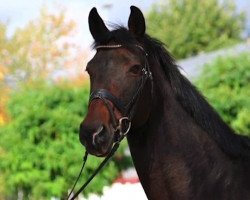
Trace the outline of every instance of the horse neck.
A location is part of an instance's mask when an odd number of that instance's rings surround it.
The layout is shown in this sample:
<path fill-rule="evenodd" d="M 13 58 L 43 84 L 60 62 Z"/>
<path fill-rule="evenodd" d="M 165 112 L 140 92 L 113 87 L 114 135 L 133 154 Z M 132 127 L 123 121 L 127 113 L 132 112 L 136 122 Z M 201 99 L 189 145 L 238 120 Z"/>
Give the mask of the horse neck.
<path fill-rule="evenodd" d="M 218 175 L 221 171 L 222 168 L 228 168 L 227 164 L 229 162 L 226 157 L 211 138 L 195 122 L 190 115 L 186 112 L 175 98 L 169 83 L 163 76 L 156 80 L 154 80 L 154 100 L 153 100 L 151 113 L 148 121 L 142 129 L 131 132 L 128 136 L 128 141 L 132 157 L 141 182 L 147 195 L 153 199 L 160 199 L 163 195 L 165 197 L 170 195 L 169 191 L 164 190 L 160 190 L 161 186 L 166 188 L 166 182 L 170 184 L 174 191 L 178 187 L 182 189 L 182 193 L 180 191 L 176 191 L 176 195 L 182 198 L 183 193 L 188 190 L 188 184 L 191 180 L 190 176 L 190 172 L 195 173 L 207 174 L 210 169 L 208 166 L 212 163 L 216 163 L 219 166 L 214 167 L 214 176 Z M 158 192 L 161 196 L 157 196 L 157 190 Z M 198 188 L 200 183 L 196 183 Z M 150 192 L 154 190 L 156 192 Z"/>

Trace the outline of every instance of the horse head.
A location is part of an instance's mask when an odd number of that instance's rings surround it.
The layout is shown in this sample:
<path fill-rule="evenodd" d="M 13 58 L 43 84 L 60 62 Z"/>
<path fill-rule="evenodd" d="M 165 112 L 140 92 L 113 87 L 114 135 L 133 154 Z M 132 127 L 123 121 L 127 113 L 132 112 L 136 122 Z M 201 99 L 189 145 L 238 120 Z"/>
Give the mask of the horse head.
<path fill-rule="evenodd" d="M 90 95 L 88 111 L 86 116 L 80 126 L 80 141 L 86 148 L 89 153 L 98 156 L 106 156 L 110 151 L 115 141 L 129 132 L 131 123 L 132 123 L 132 129 L 142 126 L 146 122 L 150 112 L 150 105 L 152 85 L 152 74 L 150 70 L 146 51 L 140 42 L 140 38 L 144 36 L 145 32 L 145 21 L 142 12 L 137 8 L 131 5 L 131 11 L 128 23 L 128 29 L 124 28 L 118 30 L 111 31 L 107 28 L 95 8 L 90 11 L 89 18 L 89 29 L 95 41 L 95 45 L 96 53 L 92 59 L 88 62 L 86 69 L 90 77 Z"/>

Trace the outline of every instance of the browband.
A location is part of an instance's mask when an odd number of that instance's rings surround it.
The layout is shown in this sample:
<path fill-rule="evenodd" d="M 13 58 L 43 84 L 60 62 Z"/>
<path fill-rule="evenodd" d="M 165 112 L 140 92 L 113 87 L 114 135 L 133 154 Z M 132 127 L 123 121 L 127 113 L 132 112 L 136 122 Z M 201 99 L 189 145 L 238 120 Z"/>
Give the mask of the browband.
<path fill-rule="evenodd" d="M 108 48 L 119 48 L 123 46 L 120 44 L 116 44 L 118 45 L 99 45 L 94 48 L 96 49 L 98 49 L 105 48 L 103 49 Z"/>
<path fill-rule="evenodd" d="M 117 44 L 115 45 L 99 45 L 95 47 L 96 50 L 101 49 L 105 49 L 120 48 L 124 46 L 125 45 Z M 142 50 L 145 54 L 147 57 L 148 55 L 144 48 L 140 45 L 138 45 L 136 44 L 135 46 Z"/>

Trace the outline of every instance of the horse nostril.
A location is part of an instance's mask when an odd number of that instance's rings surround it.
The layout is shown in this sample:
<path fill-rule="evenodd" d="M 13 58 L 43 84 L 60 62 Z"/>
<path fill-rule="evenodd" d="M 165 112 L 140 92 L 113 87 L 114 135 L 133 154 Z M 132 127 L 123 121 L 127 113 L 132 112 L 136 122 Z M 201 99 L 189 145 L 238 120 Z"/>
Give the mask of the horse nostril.
<path fill-rule="evenodd" d="M 91 129 L 90 129 L 86 126 L 84 126 L 81 122 L 79 129 L 79 139 L 82 145 L 86 146 L 86 145 L 89 141 L 89 140 L 91 141 L 88 136 L 91 135 Z"/>
<path fill-rule="evenodd" d="M 93 133 L 92 143 L 95 147 L 96 146 L 102 143 L 104 138 L 105 128 L 102 124 L 97 130 L 97 131 Z"/>
<path fill-rule="evenodd" d="M 79 138 L 81 143 L 86 147 L 92 144 L 94 147 L 99 148 L 100 145 L 105 142 L 105 135 L 106 129 L 104 125 L 94 126 L 95 125 L 90 126 L 87 126 L 83 124 L 80 125 L 80 129 Z M 96 128 L 97 127 L 99 128 Z"/>

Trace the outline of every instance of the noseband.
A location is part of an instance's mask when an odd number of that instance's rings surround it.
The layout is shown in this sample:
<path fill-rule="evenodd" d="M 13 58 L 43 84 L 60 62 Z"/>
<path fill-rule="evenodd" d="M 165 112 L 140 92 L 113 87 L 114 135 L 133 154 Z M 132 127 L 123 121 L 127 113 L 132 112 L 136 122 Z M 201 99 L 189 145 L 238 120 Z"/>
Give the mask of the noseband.
<path fill-rule="evenodd" d="M 145 63 L 142 69 L 142 74 L 140 84 L 137 89 L 135 93 L 128 104 L 126 104 L 120 99 L 114 95 L 109 91 L 105 89 L 98 89 L 92 92 L 90 96 L 89 103 L 89 104 L 95 99 L 99 99 L 103 101 L 108 110 L 111 117 L 111 119 L 112 125 L 115 131 L 115 133 L 119 133 L 119 137 L 121 134 L 123 135 L 128 133 L 131 126 L 131 120 L 133 117 L 136 110 L 138 100 L 147 81 L 149 78 L 151 81 L 151 92 L 152 94 L 153 82 L 152 73 L 151 73 L 147 58 L 148 55 L 142 46 L 138 45 L 134 46 L 138 48 L 144 53 L 145 57 Z M 119 44 L 117 45 L 100 45 L 96 47 L 97 51 L 99 49 L 112 49 L 121 48 L 125 46 Z M 117 121 L 113 110 L 111 107 L 110 102 L 116 107 L 123 116 L 122 118 Z"/>
<path fill-rule="evenodd" d="M 126 104 L 121 100 L 109 91 L 105 89 L 97 89 L 91 93 L 89 101 L 89 106 L 94 99 L 100 99 L 106 106 L 111 117 L 111 120 L 115 135 L 114 136 L 114 142 L 113 146 L 111 150 L 107 156 L 89 178 L 75 194 L 71 198 L 71 195 L 80 177 L 86 162 L 88 153 L 86 151 L 84 158 L 83 164 L 78 177 L 72 189 L 67 198 L 71 200 L 75 199 L 80 193 L 80 192 L 84 190 L 91 181 L 105 165 L 114 154 L 118 148 L 121 142 L 130 130 L 131 126 L 131 120 L 135 113 L 137 106 L 137 102 L 148 79 L 150 79 L 151 83 L 151 96 L 153 92 L 153 79 L 147 59 L 148 55 L 142 46 L 138 45 L 134 46 L 138 48 L 144 53 L 145 57 L 145 63 L 142 69 L 142 74 L 140 84 L 137 89 L 135 93 L 128 104 Z M 117 45 L 100 45 L 95 48 L 98 49 L 112 49 L 121 48 L 125 46 L 119 44 Z M 110 102 L 116 107 L 123 116 L 117 121 L 113 110 L 111 106 Z"/>

